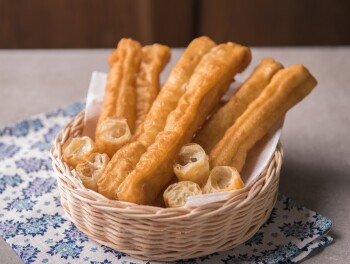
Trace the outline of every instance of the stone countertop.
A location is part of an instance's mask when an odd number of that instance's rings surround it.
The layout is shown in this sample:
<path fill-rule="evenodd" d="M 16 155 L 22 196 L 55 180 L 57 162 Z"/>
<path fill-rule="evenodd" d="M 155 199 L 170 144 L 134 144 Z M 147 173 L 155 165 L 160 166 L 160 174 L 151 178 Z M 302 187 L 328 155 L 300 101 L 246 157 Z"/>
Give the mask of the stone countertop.
<path fill-rule="evenodd" d="M 306 65 L 319 82 L 315 90 L 301 103 L 289 112 L 286 119 L 282 137 L 285 153 L 285 158 L 281 174 L 280 192 L 288 196 L 301 204 L 330 218 L 334 224 L 329 234 L 335 239 L 334 244 L 306 260 L 304 263 L 350 263 L 350 256 L 348 252 L 350 245 L 350 123 L 350 47 L 287 47 L 283 48 L 252 48 L 253 60 L 249 68 L 236 79 L 240 81 L 244 80 L 261 59 L 269 56 L 281 62 L 286 66 L 297 63 Z M 86 95 L 91 74 L 94 70 L 107 72 L 107 57 L 111 50 L 0 50 L 0 125 L 26 118 L 32 115 L 83 99 Z M 18 256 L 0 238 L 0 251 L 1 263 L 22 263 Z M 172 58 L 162 77 L 164 81 L 172 65 L 176 62 L 183 50 L 174 48 Z"/>

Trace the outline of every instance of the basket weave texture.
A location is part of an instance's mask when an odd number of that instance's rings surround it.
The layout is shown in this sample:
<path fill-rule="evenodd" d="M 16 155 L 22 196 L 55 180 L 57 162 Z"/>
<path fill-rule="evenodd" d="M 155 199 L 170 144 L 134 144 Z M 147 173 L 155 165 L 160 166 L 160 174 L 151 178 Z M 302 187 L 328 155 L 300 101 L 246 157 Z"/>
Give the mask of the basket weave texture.
<path fill-rule="evenodd" d="M 99 194 L 84 187 L 80 179 L 74 175 L 69 167 L 62 159 L 62 146 L 69 138 L 78 136 L 82 133 L 84 113 L 80 113 L 77 117 L 72 120 L 56 137 L 51 153 L 54 169 L 57 175 L 58 186 L 61 198 L 61 203 L 68 218 L 83 232 L 95 241 L 139 259 L 168 261 L 198 257 L 212 253 L 231 249 L 252 237 L 268 218 L 276 201 L 279 182 L 279 175 L 282 163 L 283 153 L 281 145 L 279 144 L 271 160 L 259 177 L 246 187 L 234 193 L 228 200 L 211 203 L 195 207 L 166 208 L 138 205 L 130 203 L 110 200 Z"/>

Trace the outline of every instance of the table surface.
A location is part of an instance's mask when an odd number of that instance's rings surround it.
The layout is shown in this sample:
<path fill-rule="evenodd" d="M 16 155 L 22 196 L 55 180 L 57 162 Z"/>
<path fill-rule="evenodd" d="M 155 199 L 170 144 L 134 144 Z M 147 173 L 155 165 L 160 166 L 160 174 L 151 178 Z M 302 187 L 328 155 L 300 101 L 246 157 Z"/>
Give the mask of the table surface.
<path fill-rule="evenodd" d="M 252 48 L 253 58 L 252 63 L 246 71 L 236 78 L 240 81 L 244 80 L 262 58 L 270 56 L 281 62 L 286 66 L 297 63 L 305 64 L 318 80 L 319 84 L 309 97 L 288 113 L 283 130 L 282 141 L 285 151 L 285 158 L 281 174 L 280 191 L 305 206 L 330 218 L 334 224 L 329 234 L 335 239 L 335 243 L 308 259 L 304 263 L 350 263 L 350 257 L 348 253 L 350 246 L 350 135 L 350 85 L 350 47 L 301 47 L 299 48 Z M 95 70 L 105 72 L 109 69 L 106 60 L 111 50 L 0 50 L 0 125 L 26 118 L 32 115 L 83 99 L 86 95 L 91 73 Z M 0 249 L 1 263 L 22 263 L 19 258 L 0 238 Z M 182 53 L 183 49 L 173 49 L 172 60 L 165 70 L 162 78 L 163 82 L 170 71 L 170 66 L 174 64 Z"/>

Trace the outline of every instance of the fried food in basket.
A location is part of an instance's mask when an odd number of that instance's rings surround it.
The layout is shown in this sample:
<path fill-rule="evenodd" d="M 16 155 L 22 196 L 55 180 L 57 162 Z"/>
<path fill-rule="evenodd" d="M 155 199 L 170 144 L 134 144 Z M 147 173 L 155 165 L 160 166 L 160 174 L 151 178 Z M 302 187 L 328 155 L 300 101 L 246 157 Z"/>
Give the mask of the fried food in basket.
<path fill-rule="evenodd" d="M 248 48 L 232 43 L 217 45 L 203 58 L 194 72 L 188 84 L 186 91 L 179 101 L 176 109 L 169 114 L 164 130 L 158 134 L 155 141 L 142 156 L 133 171 L 126 177 L 117 190 L 118 200 L 132 202 L 139 204 L 152 204 L 160 192 L 169 182 L 173 174 L 173 165 L 176 155 L 181 147 L 192 140 L 194 134 L 197 130 L 204 122 L 207 116 L 217 104 L 227 89 L 235 74 L 245 69 L 251 60 L 251 54 Z"/>
<path fill-rule="evenodd" d="M 88 137 L 86 136 L 82 136 L 84 137 L 80 137 L 72 138 L 65 143 L 62 147 L 63 156 L 63 160 L 69 165 L 73 167 L 77 166 L 80 163 L 85 161 L 90 155 L 91 154 L 96 151 L 95 143 Z"/>
<path fill-rule="evenodd" d="M 153 142 L 158 133 L 163 130 L 169 113 L 175 109 L 181 96 L 185 93 L 189 81 L 194 71 L 205 54 L 206 54 L 216 45 L 213 41 L 207 37 L 200 37 L 193 40 L 189 45 L 177 63 L 172 70 L 167 80 L 153 104 L 144 121 L 137 129 L 133 138 L 135 140 L 141 138 L 147 145 L 149 142 Z"/>
<path fill-rule="evenodd" d="M 173 167 L 174 172 L 179 181 L 191 181 L 197 183 L 199 186 L 203 186 L 207 180 L 209 175 L 209 161 L 208 157 L 203 149 L 199 144 L 190 143 L 183 146 L 180 150 L 178 154 L 177 159 Z"/>
<path fill-rule="evenodd" d="M 154 141 L 159 132 L 163 130 L 169 113 L 175 109 L 181 96 L 184 94 L 190 78 L 193 72 L 205 54 L 216 45 L 213 41 L 206 37 L 200 37 L 191 42 L 178 62 L 172 70 L 168 79 L 162 88 L 159 94 L 153 103 L 144 121 L 137 129 L 130 142 L 114 154 L 105 172 L 98 183 L 98 191 L 105 196 L 112 199 L 116 199 L 116 190 L 125 178 L 135 167 L 141 156 Z"/>
<path fill-rule="evenodd" d="M 128 142 L 131 137 L 131 133 L 128 125 L 126 119 L 120 119 L 109 117 L 105 118 L 96 129 L 96 135 L 99 139 L 98 150 L 103 149 L 105 154 L 106 152 L 110 158 L 115 152 Z"/>
<path fill-rule="evenodd" d="M 136 78 L 138 74 L 142 56 L 142 48 L 139 42 L 131 39 L 121 39 L 115 52 L 116 59 L 112 65 L 107 77 L 107 83 L 102 107 L 99 119 L 99 123 L 108 117 L 127 119 L 127 121 L 130 129 L 132 132 L 135 125 L 136 115 Z"/>
<path fill-rule="evenodd" d="M 138 74 L 142 56 L 142 49 L 140 43 L 131 39 L 121 39 L 115 52 L 114 53 L 114 59 L 107 77 L 107 81 L 104 99 L 96 131 L 99 132 L 103 131 L 101 126 L 105 119 L 109 118 L 122 119 L 126 119 L 128 125 L 131 133 L 134 131 L 136 119 L 136 79 Z M 100 152 L 106 153 L 111 151 L 106 149 L 107 143 L 103 141 L 103 135 L 100 133 L 96 133 L 95 138 L 97 147 Z"/>
<path fill-rule="evenodd" d="M 78 164 L 76 167 L 76 172 L 77 176 L 81 179 L 85 187 L 86 187 L 92 190 L 97 191 L 97 183 L 98 179 L 102 176 L 102 174 L 106 167 L 109 161 L 109 158 L 107 154 L 96 153 L 92 153 L 87 159 L 87 160 L 83 162 Z"/>
<path fill-rule="evenodd" d="M 159 92 L 159 86 L 160 88 L 159 80 L 160 74 L 165 66 L 168 62 L 170 58 L 171 53 L 169 47 L 162 45 L 156 44 L 145 46 L 142 49 L 142 59 L 140 67 L 140 71 L 138 75 L 136 83 L 137 103 L 136 109 L 137 109 L 136 127 L 138 127 L 144 120 L 152 104 Z"/>
<path fill-rule="evenodd" d="M 193 195 L 228 191 L 243 188 L 244 184 L 239 173 L 244 166 L 248 151 L 286 114 L 288 110 L 308 95 L 317 83 L 315 79 L 303 65 L 296 65 L 283 69 L 282 65 L 270 58 L 263 59 L 250 76 L 225 105 L 220 108 L 207 120 L 209 114 L 216 110 L 222 97 L 228 89 L 235 75 L 243 71 L 251 61 L 251 54 L 249 48 L 231 42 L 217 45 L 207 37 L 200 37 L 192 41 L 172 71 L 167 81 L 159 93 L 159 76 L 171 56 L 168 47 L 157 44 L 143 47 L 136 41 L 123 38 L 109 58 L 111 68 L 107 78 L 106 92 L 96 130 L 96 147 L 92 140 L 86 137 L 71 139 L 62 146 L 63 160 L 73 167 L 87 188 L 97 191 L 108 198 L 140 204 L 174 207 L 183 206 L 189 196 Z"/>
<path fill-rule="evenodd" d="M 221 107 L 205 124 L 196 136 L 194 141 L 202 146 L 206 153 L 210 153 L 212 149 L 224 135 L 226 131 L 237 119 L 246 109 L 251 102 L 257 98 L 262 91 L 268 84 L 276 72 L 283 68 L 282 65 L 271 58 L 264 58 L 261 62 L 254 70 L 250 76 L 240 87 L 237 91 L 224 106 Z"/>
<path fill-rule="evenodd" d="M 239 172 L 244 164 L 242 158 L 237 160 L 235 157 L 245 157 L 247 152 L 278 122 L 283 118 L 287 111 L 309 94 L 316 85 L 317 81 L 303 65 L 293 65 L 276 73 L 267 87 L 263 91 L 256 100 L 251 103 L 246 110 L 226 132 L 224 136 L 213 149 L 210 154 L 210 165 L 213 167 L 223 165 L 234 166 Z"/>
<path fill-rule="evenodd" d="M 163 195 L 164 202 L 167 207 L 179 207 L 184 206 L 188 197 L 202 194 L 202 191 L 198 184 L 195 183 L 190 181 L 180 181 L 182 182 L 175 183 L 168 186 Z"/>
<path fill-rule="evenodd" d="M 204 194 L 217 192 L 221 192 L 235 190 L 240 189 L 244 187 L 244 184 L 241 178 L 239 173 L 235 168 L 228 166 L 215 166 L 211 171 L 208 179 L 205 185 L 202 190 Z"/>

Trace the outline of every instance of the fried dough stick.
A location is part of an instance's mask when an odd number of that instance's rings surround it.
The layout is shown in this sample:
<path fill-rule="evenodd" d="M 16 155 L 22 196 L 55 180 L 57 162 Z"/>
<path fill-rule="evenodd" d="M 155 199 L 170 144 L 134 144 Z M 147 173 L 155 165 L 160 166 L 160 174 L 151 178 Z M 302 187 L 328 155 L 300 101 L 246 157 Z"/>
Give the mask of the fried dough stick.
<path fill-rule="evenodd" d="M 189 181 L 182 181 L 173 184 L 167 187 L 163 194 L 163 198 L 166 206 L 169 207 L 180 207 L 185 205 L 188 197 L 202 194 L 202 191 L 200 187 L 197 183 Z"/>
<path fill-rule="evenodd" d="M 137 104 L 137 109 L 136 128 L 143 122 L 152 104 L 159 92 L 159 80 L 160 74 L 165 66 L 169 61 L 171 53 L 170 48 L 163 45 L 155 44 L 142 47 L 142 59 L 140 67 L 140 71 L 136 82 Z"/>
<path fill-rule="evenodd" d="M 245 69 L 251 60 L 250 50 L 245 47 L 231 43 L 219 45 L 212 49 L 203 59 L 199 64 L 190 80 L 186 92 L 181 98 L 175 110 L 170 113 L 167 119 L 164 131 L 159 133 L 155 141 L 142 156 L 135 169 L 126 178 L 118 188 L 117 195 L 119 200 L 141 204 L 152 204 L 161 191 L 169 182 L 173 175 L 173 165 L 179 150 L 183 145 L 191 141 L 194 133 L 203 123 L 210 112 L 216 105 L 219 101 L 221 97 L 227 90 L 235 74 Z"/>
<path fill-rule="evenodd" d="M 181 96 L 184 94 L 188 82 L 193 72 L 204 55 L 216 45 L 213 41 L 206 37 L 200 37 L 191 42 L 178 62 L 173 69 L 168 79 L 153 103 L 144 121 L 138 128 L 136 132 L 133 136 L 130 142 L 114 154 L 98 184 L 98 192 L 111 199 L 116 199 L 116 190 L 125 178 L 135 167 L 141 156 L 154 141 L 159 132 L 163 130 L 169 113 L 175 109 Z"/>
<path fill-rule="evenodd" d="M 134 130 L 136 118 L 136 77 L 139 71 L 142 53 L 141 45 L 138 42 L 131 39 L 121 39 L 116 50 L 113 54 L 115 59 L 108 74 L 105 94 L 100 116 L 98 121 L 95 135 L 97 147 L 101 153 L 106 153 L 111 157 L 117 149 L 124 144 L 131 136 L 125 137 L 124 134 L 131 134 Z M 119 129 L 121 120 L 126 120 L 128 126 L 124 126 L 118 133 L 114 132 Z"/>
<path fill-rule="evenodd" d="M 218 192 L 222 192 L 240 189 L 244 187 L 244 184 L 238 172 L 235 168 L 227 166 L 215 166 L 211 171 L 208 179 L 205 185 L 202 189 L 204 194 Z"/>
<path fill-rule="evenodd" d="M 220 166 L 234 166 L 239 172 L 244 164 L 247 152 L 268 132 L 270 128 L 278 122 L 287 112 L 291 108 L 309 94 L 316 85 L 317 81 L 303 65 L 293 65 L 276 73 L 269 84 L 255 101 L 252 102 L 247 109 L 227 131 L 224 136 L 213 149 L 210 154 L 210 163 L 211 167 Z"/>
<path fill-rule="evenodd" d="M 205 124 L 200 130 L 196 136 L 194 142 L 202 146 L 206 153 L 210 153 L 212 149 L 220 140 L 224 135 L 226 131 L 237 119 L 246 109 L 251 102 L 256 99 L 269 82 L 276 72 L 283 68 L 281 64 L 275 61 L 271 58 L 264 58 L 261 62 L 254 70 L 250 76 L 240 87 L 237 91 L 224 106 L 221 107 Z"/>
<path fill-rule="evenodd" d="M 178 180 L 183 181 L 191 181 L 203 186 L 206 182 L 208 178 L 209 174 L 209 161 L 208 157 L 203 149 L 200 145 L 194 143 L 190 143 L 181 147 L 181 148 L 177 156 L 178 156 L 176 162 L 174 163 L 173 170 Z"/>
<path fill-rule="evenodd" d="M 84 162 L 78 164 L 76 168 L 76 173 L 78 176 L 82 181 L 85 187 L 95 191 L 97 190 L 97 182 L 98 180 L 101 176 L 103 171 L 106 167 L 109 161 L 109 158 L 107 154 L 103 154 L 94 152 Z"/>

